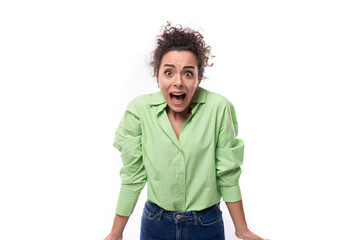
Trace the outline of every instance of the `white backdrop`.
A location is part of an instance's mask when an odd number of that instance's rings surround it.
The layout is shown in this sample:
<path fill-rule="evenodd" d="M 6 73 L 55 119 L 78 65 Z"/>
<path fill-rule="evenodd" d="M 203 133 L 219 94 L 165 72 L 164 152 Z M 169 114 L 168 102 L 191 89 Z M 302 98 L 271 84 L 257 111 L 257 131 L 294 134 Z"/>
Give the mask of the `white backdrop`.
<path fill-rule="evenodd" d="M 323 239 L 360 239 L 359 224 L 360 98 L 359 93 L 360 71 L 360 10 L 358 1 L 343 0 L 333 1 L 318 0 L 288 1 L 176 1 L 84 1 L 79 0 L 47 1 L 5 1 L 0 2 L 0 146 L 1 222 L 0 239 L 103 239 L 111 230 L 120 183 L 119 171 L 122 164 L 119 153 L 112 145 L 114 133 L 128 102 L 137 95 L 158 91 L 148 63 L 161 26 L 168 21 L 202 29 L 206 42 L 212 47 L 214 67 L 205 71 L 208 79 L 201 84 L 204 88 L 222 94 L 232 101 L 236 109 L 239 123 L 239 137 L 245 141 L 245 154 L 240 181 L 246 217 L 251 230 L 265 238 L 276 240 Z M 146 186 L 124 232 L 124 240 L 138 239 L 142 208 L 146 198 Z M 227 239 L 235 239 L 233 226 L 224 203 L 222 203 Z"/>

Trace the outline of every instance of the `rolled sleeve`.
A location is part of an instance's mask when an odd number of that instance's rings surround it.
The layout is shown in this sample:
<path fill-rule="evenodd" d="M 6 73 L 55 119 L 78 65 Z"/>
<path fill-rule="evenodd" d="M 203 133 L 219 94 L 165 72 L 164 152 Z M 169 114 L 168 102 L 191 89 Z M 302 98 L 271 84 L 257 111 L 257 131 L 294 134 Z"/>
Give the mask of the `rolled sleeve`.
<path fill-rule="evenodd" d="M 129 104 L 123 117 L 116 131 L 113 146 L 120 151 L 123 165 L 120 171 L 121 181 L 121 186 L 116 207 L 116 214 L 123 216 L 130 216 L 135 208 L 139 196 L 146 183 L 146 173 L 143 162 L 142 153 L 142 140 L 141 123 L 136 111 L 134 104 Z"/>
<path fill-rule="evenodd" d="M 239 178 L 242 172 L 241 167 L 243 162 L 244 148 L 244 142 L 240 139 L 236 138 L 238 129 L 237 128 L 237 121 L 235 111 L 233 106 L 229 101 L 222 113 L 223 114 L 218 139 L 216 151 L 216 163 L 217 185 L 222 197 L 225 202 L 233 202 L 238 201 L 242 199 L 239 183 Z"/>

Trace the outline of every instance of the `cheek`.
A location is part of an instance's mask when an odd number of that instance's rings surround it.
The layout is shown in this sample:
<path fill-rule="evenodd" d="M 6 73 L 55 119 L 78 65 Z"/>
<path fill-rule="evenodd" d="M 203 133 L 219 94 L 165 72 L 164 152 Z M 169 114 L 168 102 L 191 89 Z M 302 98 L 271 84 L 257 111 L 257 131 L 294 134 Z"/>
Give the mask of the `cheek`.
<path fill-rule="evenodd" d="M 163 81 L 161 79 L 157 79 L 157 83 L 160 88 L 162 88 L 164 85 Z"/>
<path fill-rule="evenodd" d="M 159 81 L 158 84 L 159 88 L 163 91 L 166 91 L 168 88 L 168 84 L 167 84 L 163 82 Z"/>
<path fill-rule="evenodd" d="M 195 91 L 198 85 L 198 83 L 199 82 L 195 81 L 193 82 L 187 86 L 187 88 L 192 90 Z"/>

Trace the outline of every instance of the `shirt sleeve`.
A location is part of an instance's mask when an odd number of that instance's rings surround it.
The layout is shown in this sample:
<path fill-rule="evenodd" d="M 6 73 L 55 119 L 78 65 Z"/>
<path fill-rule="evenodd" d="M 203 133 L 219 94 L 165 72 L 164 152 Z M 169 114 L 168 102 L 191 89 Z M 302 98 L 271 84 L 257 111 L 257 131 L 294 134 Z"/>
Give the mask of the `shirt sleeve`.
<path fill-rule="evenodd" d="M 221 124 L 219 132 L 217 145 L 216 150 L 216 168 L 217 184 L 222 197 L 225 202 L 233 202 L 238 201 L 242 199 L 239 183 L 239 178 L 242 171 L 241 166 L 243 162 L 244 143 L 241 139 L 237 139 L 238 130 L 238 126 L 234 107 L 230 102 L 226 102 L 228 103 L 222 111 L 222 117 Z"/>
<path fill-rule="evenodd" d="M 121 181 L 121 186 L 116 207 L 116 214 L 123 216 L 130 216 L 135 208 L 139 196 L 146 183 L 146 173 L 143 162 L 142 153 L 142 143 L 141 139 L 142 135 L 140 119 L 136 112 L 135 105 L 130 103 L 127 108 L 125 113 L 116 131 L 113 146 L 120 151 L 123 165 L 120 171 Z"/>

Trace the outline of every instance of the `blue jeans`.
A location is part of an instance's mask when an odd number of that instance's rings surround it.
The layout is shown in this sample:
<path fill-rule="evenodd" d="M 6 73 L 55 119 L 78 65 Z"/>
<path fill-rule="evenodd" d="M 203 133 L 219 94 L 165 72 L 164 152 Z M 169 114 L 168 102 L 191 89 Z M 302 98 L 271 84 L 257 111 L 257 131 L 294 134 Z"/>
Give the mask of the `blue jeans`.
<path fill-rule="evenodd" d="M 220 209 L 220 203 L 214 205 L 210 207 L 200 211 L 179 212 L 175 211 L 167 211 L 155 204 L 147 201 L 144 206 L 141 224 L 141 229 L 140 240 L 225 240 L 223 217 L 222 219 L 222 212 Z"/>

